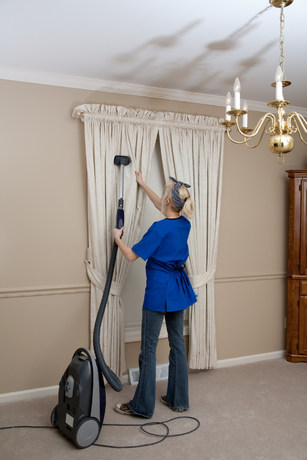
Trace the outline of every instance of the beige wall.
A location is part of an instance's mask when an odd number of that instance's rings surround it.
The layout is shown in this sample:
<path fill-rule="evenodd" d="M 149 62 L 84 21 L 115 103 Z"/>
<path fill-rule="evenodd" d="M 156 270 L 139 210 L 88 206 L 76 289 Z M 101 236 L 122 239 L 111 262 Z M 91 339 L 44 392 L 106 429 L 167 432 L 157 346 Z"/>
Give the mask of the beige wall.
<path fill-rule="evenodd" d="M 84 152 L 83 124 L 71 117 L 72 109 L 77 105 L 88 102 L 115 104 L 152 109 L 204 114 L 223 117 L 223 108 L 174 101 L 6 81 L 0 79 L 1 95 L 0 128 L 1 163 L 0 198 L 1 219 L 0 312 L 0 341 L 2 353 L 0 393 L 57 385 L 76 348 L 89 345 L 89 289 L 84 264 L 85 252 L 87 245 L 86 176 Z M 296 137 L 295 150 L 287 156 L 284 165 L 278 165 L 276 157 L 268 152 L 265 140 L 260 147 L 251 151 L 242 146 L 238 147 L 226 140 L 225 145 L 224 177 L 218 267 L 216 278 L 216 315 L 218 360 L 285 349 L 285 332 L 283 322 L 286 308 L 285 289 L 287 226 L 287 177 L 285 169 L 307 169 L 306 148 Z M 135 297 L 127 285 L 123 294 L 126 302 L 125 321 L 127 327 L 132 323 L 138 327 L 143 285 L 139 283 Z M 139 343 L 126 343 L 127 367 L 136 367 Z M 152 172 L 153 187 L 161 187 L 161 169 L 157 155 Z M 167 340 L 163 339 L 159 345 L 158 362 L 167 362 Z M 143 266 L 135 267 L 130 280 L 139 279 Z M 259 113 L 250 114 L 251 126 L 259 117 Z"/>

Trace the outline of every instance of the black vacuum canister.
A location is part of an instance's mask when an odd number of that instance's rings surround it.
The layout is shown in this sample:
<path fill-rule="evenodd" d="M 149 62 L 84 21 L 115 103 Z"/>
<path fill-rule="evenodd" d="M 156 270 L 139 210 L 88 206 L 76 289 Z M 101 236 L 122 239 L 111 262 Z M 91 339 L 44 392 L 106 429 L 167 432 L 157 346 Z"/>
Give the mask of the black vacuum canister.
<path fill-rule="evenodd" d="M 74 354 L 71 362 L 63 375 L 59 385 L 58 404 L 54 409 L 51 415 L 51 422 L 53 426 L 61 431 L 65 436 L 73 441 L 77 447 L 82 448 L 88 447 L 96 441 L 99 436 L 104 417 L 106 402 L 104 382 L 102 375 L 99 371 L 94 357 L 90 350 L 83 348 L 79 348 Z"/>

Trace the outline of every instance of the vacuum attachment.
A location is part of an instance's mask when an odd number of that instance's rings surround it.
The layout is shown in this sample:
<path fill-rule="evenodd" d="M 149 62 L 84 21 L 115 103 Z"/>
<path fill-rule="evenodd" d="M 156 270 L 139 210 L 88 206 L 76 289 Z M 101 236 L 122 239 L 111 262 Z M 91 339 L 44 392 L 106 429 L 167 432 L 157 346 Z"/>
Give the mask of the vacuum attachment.
<path fill-rule="evenodd" d="M 130 157 L 118 155 L 114 157 L 114 164 L 120 166 L 120 181 L 119 196 L 117 213 L 116 226 L 119 229 L 123 227 L 124 225 L 124 202 L 123 198 L 124 190 L 124 166 L 125 166 L 129 165 L 131 161 Z"/>
<path fill-rule="evenodd" d="M 126 165 L 130 164 L 131 160 L 129 156 L 116 155 L 114 158 L 114 164 L 119 166 L 120 165 L 126 166 Z"/>
<path fill-rule="evenodd" d="M 60 430 L 64 435 L 75 443 L 78 448 L 84 448 L 88 447 L 96 441 L 99 436 L 104 417 L 106 404 L 105 389 L 102 375 L 99 371 L 93 354 L 87 348 L 79 348 L 74 354 L 71 362 L 63 375 L 59 385 L 58 405 L 53 410 L 51 417 L 51 422 L 52 426 Z"/>

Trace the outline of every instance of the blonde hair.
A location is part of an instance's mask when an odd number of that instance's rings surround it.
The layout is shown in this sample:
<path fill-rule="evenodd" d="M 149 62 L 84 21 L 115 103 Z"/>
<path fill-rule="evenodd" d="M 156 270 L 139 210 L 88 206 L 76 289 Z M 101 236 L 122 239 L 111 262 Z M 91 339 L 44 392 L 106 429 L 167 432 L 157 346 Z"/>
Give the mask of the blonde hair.
<path fill-rule="evenodd" d="M 165 187 L 164 195 L 162 201 L 162 208 L 161 210 L 164 215 L 165 207 L 165 203 L 167 199 L 169 199 L 171 208 L 173 211 L 178 212 L 189 220 L 192 219 L 194 212 L 194 204 L 186 187 L 182 183 L 179 188 L 179 193 L 180 197 L 184 203 L 183 207 L 180 211 L 175 204 L 172 197 L 172 190 L 175 184 L 172 180 Z"/>

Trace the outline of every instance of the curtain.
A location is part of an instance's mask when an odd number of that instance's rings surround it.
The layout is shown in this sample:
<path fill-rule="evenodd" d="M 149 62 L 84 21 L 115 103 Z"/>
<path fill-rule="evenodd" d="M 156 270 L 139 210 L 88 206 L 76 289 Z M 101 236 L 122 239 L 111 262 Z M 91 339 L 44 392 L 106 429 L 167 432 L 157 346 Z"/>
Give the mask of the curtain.
<path fill-rule="evenodd" d="M 96 104 L 85 104 L 74 109 L 73 116 L 82 120 L 85 126 L 85 137 L 88 186 L 88 223 L 89 245 L 87 253 L 86 267 L 91 284 L 91 333 L 93 329 L 106 279 L 113 242 L 112 230 L 116 221 L 117 199 L 117 184 L 119 184 L 119 168 L 113 164 L 114 156 L 120 154 L 130 156 L 133 163 L 125 167 L 125 242 L 130 248 L 137 240 L 140 232 L 141 218 L 145 204 L 146 196 L 135 180 L 134 170 L 141 171 L 145 181 L 149 180 L 150 164 L 156 138 L 159 131 L 163 169 L 166 183 L 170 175 L 192 185 L 191 191 L 195 206 L 195 214 L 189 240 L 190 256 L 187 262 L 187 270 L 192 284 L 198 296 L 198 302 L 189 308 L 189 367 L 193 369 L 207 369 L 217 365 L 215 320 L 214 280 L 217 258 L 222 186 L 222 177 L 224 142 L 224 129 L 217 118 L 177 113 L 155 112 L 146 110 Z M 121 375 L 125 370 L 123 308 L 120 294 L 129 268 L 129 264 L 119 251 L 108 302 L 102 325 L 101 340 L 103 354 L 107 363 L 116 374 Z"/>
<path fill-rule="evenodd" d="M 189 356 L 188 360 L 190 369 L 205 369 L 217 366 L 214 288 L 214 275 L 216 270 L 222 187 L 222 176 L 224 141 L 224 131 L 217 118 L 171 113 L 161 113 L 156 116 L 164 122 L 159 129 L 160 143 L 164 174 L 166 183 L 170 175 L 191 185 L 191 193 L 196 208 L 189 239 L 190 256 L 186 264 L 191 283 L 197 293 L 198 299 L 197 303 L 189 308 Z"/>
<path fill-rule="evenodd" d="M 156 117 L 154 113 L 146 110 L 96 104 L 87 104 L 74 108 L 73 117 L 80 118 L 84 121 L 88 191 L 88 245 L 86 265 L 87 273 L 91 283 L 91 297 L 90 316 L 91 336 L 93 330 L 105 283 L 113 245 L 113 229 L 116 224 L 118 189 L 120 181 L 120 167 L 114 165 L 114 158 L 117 154 L 131 157 L 131 162 L 124 170 L 125 243 L 130 247 L 136 242 L 140 232 L 141 218 L 145 205 L 146 196 L 136 182 L 134 171 L 140 171 L 145 181 L 149 180 L 150 164 L 157 136 L 158 128 L 151 121 Z M 125 362 L 124 339 L 123 307 L 120 295 L 129 267 L 129 263 L 118 251 L 111 289 L 101 328 L 101 347 L 106 362 L 117 375 L 122 375 L 126 369 Z"/>

